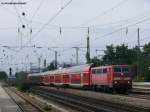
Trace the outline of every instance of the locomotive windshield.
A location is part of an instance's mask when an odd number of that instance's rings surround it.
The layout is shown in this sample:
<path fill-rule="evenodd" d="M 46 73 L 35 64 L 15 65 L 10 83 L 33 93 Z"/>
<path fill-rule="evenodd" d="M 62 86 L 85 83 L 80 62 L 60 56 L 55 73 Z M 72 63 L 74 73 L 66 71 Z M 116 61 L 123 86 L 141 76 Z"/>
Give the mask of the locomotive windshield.
<path fill-rule="evenodd" d="M 114 67 L 113 70 L 115 72 L 123 72 L 124 73 L 129 72 L 129 68 L 124 66 L 116 66 L 118 67 Z"/>

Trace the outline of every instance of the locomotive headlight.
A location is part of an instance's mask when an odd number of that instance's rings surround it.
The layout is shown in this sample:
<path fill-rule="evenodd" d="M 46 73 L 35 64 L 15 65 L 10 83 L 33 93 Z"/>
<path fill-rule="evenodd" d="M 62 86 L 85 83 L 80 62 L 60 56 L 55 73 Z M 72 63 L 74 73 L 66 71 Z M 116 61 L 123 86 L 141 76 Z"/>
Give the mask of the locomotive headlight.
<path fill-rule="evenodd" d="M 130 82 L 131 81 L 128 81 L 128 85 Z"/>
<path fill-rule="evenodd" d="M 117 81 L 113 82 L 116 84 L 117 84 Z"/>

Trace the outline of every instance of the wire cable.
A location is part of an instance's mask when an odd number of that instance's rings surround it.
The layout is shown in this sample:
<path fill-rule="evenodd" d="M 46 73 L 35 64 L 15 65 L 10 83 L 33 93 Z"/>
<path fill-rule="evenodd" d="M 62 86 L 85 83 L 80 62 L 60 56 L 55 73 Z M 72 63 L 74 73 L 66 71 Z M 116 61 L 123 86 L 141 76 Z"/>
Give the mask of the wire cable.
<path fill-rule="evenodd" d="M 79 25 L 80 26 L 82 26 L 88 23 L 90 23 L 101 16 L 105 15 L 110 12 L 110 11 L 115 9 L 119 7 L 123 4 L 129 0 L 123 0 L 117 4 L 113 7 L 101 13 L 95 17 L 94 17 L 91 19 L 90 19 L 87 21 Z"/>
<path fill-rule="evenodd" d="M 103 36 L 95 38 L 96 39 L 94 39 L 90 41 L 94 41 L 100 38 L 102 38 L 113 34 L 121 30 L 126 29 L 126 27 L 129 27 L 134 26 L 141 23 L 145 22 L 150 20 L 150 17 L 146 18 L 135 23 L 125 26 L 114 31 L 103 35 Z"/>
<path fill-rule="evenodd" d="M 33 14 L 30 21 L 31 24 L 33 20 L 37 13 L 40 9 L 44 2 L 43 1 L 45 0 L 41 0 L 40 3 Z"/>
<path fill-rule="evenodd" d="M 116 30 L 109 33 L 107 33 L 99 37 L 92 39 L 91 42 L 92 42 L 101 38 L 111 35 L 124 29 L 126 29 L 126 27 L 131 27 L 136 25 L 150 20 L 150 17 L 148 17 L 144 19 L 134 23 L 127 25 Z M 69 48 L 61 51 L 62 52 L 66 52 L 66 51 L 71 49 L 73 48 Z M 76 45 L 74 46 L 77 46 L 84 45 L 82 44 L 84 43 L 80 43 Z"/>
<path fill-rule="evenodd" d="M 48 25 L 61 13 L 73 0 L 71 0 L 67 3 L 66 4 L 63 8 L 62 8 L 52 17 L 48 20 L 49 21 L 45 23 L 33 36 L 32 39 L 36 37 L 44 28 Z M 28 40 L 27 44 L 29 42 Z"/>
<path fill-rule="evenodd" d="M 18 18 L 20 21 L 23 26 L 23 21 L 20 15 L 18 10 L 17 9 L 15 5 L 14 4 L 14 8 L 18 17 Z M 13 1 L 14 0 L 10 1 L 13 2 Z"/>

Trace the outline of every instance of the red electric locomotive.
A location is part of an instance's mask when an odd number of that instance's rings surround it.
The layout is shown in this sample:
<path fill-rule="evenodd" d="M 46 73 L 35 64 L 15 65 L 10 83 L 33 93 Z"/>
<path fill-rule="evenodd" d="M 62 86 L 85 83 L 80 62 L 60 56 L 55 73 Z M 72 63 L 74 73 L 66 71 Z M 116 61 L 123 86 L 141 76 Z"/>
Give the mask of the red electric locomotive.
<path fill-rule="evenodd" d="M 132 88 L 132 79 L 131 72 L 128 66 L 129 65 L 113 65 L 96 67 L 92 67 L 92 64 L 87 64 L 85 65 L 75 66 L 73 67 L 57 70 L 45 72 L 44 73 L 32 74 L 28 75 L 28 79 L 32 82 L 39 84 L 50 85 L 56 85 L 68 87 L 70 86 L 75 87 L 80 87 L 96 89 L 101 88 L 99 89 L 110 90 L 128 90 Z M 37 80 L 34 80 L 35 79 Z"/>
<path fill-rule="evenodd" d="M 105 90 L 107 89 L 118 90 L 128 90 L 132 88 L 132 79 L 131 72 L 128 66 L 126 65 L 108 65 L 110 66 L 105 66 L 95 67 L 91 69 L 91 83 L 93 87 L 94 85 L 94 88 L 101 88 Z"/>

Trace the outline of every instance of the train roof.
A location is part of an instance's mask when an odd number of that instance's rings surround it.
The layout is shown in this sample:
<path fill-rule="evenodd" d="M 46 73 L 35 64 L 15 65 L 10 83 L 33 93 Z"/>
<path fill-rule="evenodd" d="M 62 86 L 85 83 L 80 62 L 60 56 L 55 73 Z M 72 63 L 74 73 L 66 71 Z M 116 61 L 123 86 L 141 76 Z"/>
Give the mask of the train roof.
<path fill-rule="evenodd" d="M 47 71 L 47 72 L 35 73 L 27 75 L 29 76 L 38 76 L 47 74 L 51 71 Z"/>
<path fill-rule="evenodd" d="M 129 66 L 124 64 L 120 65 L 116 64 L 118 65 L 108 65 L 102 66 L 94 67 L 91 69 L 102 68 L 112 67 L 123 66 Z"/>
<path fill-rule="evenodd" d="M 84 64 L 86 65 L 81 65 L 68 68 L 69 72 L 73 73 L 82 72 L 89 72 L 90 68 L 91 68 L 92 64 Z"/>
<path fill-rule="evenodd" d="M 39 76 L 51 74 L 61 74 L 72 73 L 85 72 L 89 72 L 92 65 L 93 64 L 86 64 L 84 65 L 80 65 L 67 68 L 59 69 L 51 71 L 44 72 L 40 73 L 29 74 L 28 76 L 30 77 L 31 76 Z"/>
<path fill-rule="evenodd" d="M 49 71 L 50 74 L 61 74 L 59 73 L 63 74 L 70 73 L 85 72 L 88 72 L 90 69 L 92 65 L 93 64 L 87 64 L 83 65 L 80 65 L 66 68 L 54 70 L 55 71 Z"/>

